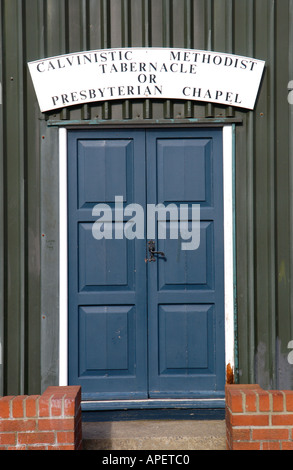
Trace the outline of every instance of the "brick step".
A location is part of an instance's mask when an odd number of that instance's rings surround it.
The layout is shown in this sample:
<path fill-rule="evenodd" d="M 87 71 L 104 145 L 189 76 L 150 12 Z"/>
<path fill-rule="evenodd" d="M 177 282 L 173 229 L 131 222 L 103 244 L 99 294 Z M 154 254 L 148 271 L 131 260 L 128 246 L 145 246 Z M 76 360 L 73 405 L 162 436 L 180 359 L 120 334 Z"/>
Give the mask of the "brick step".
<path fill-rule="evenodd" d="M 293 390 L 264 390 L 257 384 L 243 385 L 226 385 L 226 416 L 227 438 L 227 447 L 232 450 L 293 450 Z"/>
<path fill-rule="evenodd" d="M 78 386 L 51 386 L 41 395 L 25 395 L 0 397 L 0 450 L 79 450 L 81 446 L 82 433 L 81 432 L 81 388 Z"/>

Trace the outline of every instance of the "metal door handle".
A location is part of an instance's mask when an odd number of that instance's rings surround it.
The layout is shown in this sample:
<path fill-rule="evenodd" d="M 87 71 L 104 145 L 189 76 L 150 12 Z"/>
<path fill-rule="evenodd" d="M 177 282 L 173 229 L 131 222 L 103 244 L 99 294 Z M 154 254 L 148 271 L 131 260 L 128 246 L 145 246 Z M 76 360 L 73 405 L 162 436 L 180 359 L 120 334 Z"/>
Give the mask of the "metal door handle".
<path fill-rule="evenodd" d="M 164 252 L 159 251 L 155 251 L 155 242 L 154 240 L 150 240 L 148 243 L 148 249 L 151 256 L 150 257 L 148 260 L 149 261 L 156 261 L 154 254 L 160 255 L 164 257 L 166 257 L 165 256 Z"/>

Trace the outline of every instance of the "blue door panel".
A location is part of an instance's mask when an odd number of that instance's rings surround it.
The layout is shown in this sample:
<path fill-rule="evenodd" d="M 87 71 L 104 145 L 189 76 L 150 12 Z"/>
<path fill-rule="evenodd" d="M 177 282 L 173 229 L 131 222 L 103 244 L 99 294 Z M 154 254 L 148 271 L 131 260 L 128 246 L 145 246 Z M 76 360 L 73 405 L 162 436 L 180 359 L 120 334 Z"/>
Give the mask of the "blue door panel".
<path fill-rule="evenodd" d="M 78 146 L 77 150 L 78 156 L 78 188 L 79 208 L 88 207 L 98 202 L 102 203 L 115 202 L 115 195 L 121 195 L 126 201 L 126 195 L 131 198 L 132 194 L 131 181 L 132 180 L 131 169 L 133 166 L 133 142 L 130 140 L 87 140 L 83 139 L 78 141 Z"/>
<path fill-rule="evenodd" d="M 182 239 L 156 239 L 156 249 L 164 252 L 165 256 L 157 256 L 156 262 L 148 263 L 148 321 L 150 334 L 148 346 L 149 364 L 149 396 L 153 398 L 177 398 L 205 396 L 222 396 L 225 384 L 224 335 L 224 268 L 223 231 L 222 130 L 211 130 L 193 129 L 181 131 L 147 131 L 147 186 L 148 204 L 173 203 L 178 209 L 182 203 L 189 205 L 188 220 L 191 224 L 192 204 L 200 204 L 200 243 L 197 249 L 183 251 L 181 245 Z M 162 222 L 159 215 L 157 219 L 157 235 Z"/>
<path fill-rule="evenodd" d="M 166 203 L 171 202 L 193 202 L 202 203 L 206 201 L 210 194 L 210 184 L 209 177 L 210 173 L 206 169 L 210 162 L 206 161 L 210 154 L 208 150 L 211 144 L 209 140 L 203 139 L 179 139 L 173 138 L 171 139 L 158 139 L 156 144 L 157 162 L 158 201 Z"/>
<path fill-rule="evenodd" d="M 185 240 L 178 238 L 178 240 L 167 238 L 164 240 L 158 240 L 158 249 L 166 254 L 166 259 L 160 259 L 157 266 L 158 272 L 158 290 L 172 290 L 175 286 L 177 290 L 194 290 L 195 286 L 199 290 L 207 290 L 213 288 L 214 284 L 214 267 L 213 246 L 214 238 L 212 221 L 202 221 L 200 229 L 200 246 L 195 250 L 182 250 L 182 244 Z"/>
<path fill-rule="evenodd" d="M 177 304 L 173 305 L 159 305 L 159 356 L 160 360 L 159 375 L 166 375 L 170 374 L 185 375 L 189 373 L 203 372 L 207 373 L 213 371 L 213 364 L 211 351 L 209 351 L 209 339 L 212 340 L 213 324 L 213 306 L 209 305 Z"/>
<path fill-rule="evenodd" d="M 122 374 L 132 376 L 135 372 L 133 351 L 135 347 L 135 308 L 132 306 L 118 306 L 84 306 L 79 308 L 79 349 L 80 353 L 79 376 L 98 376 L 102 377 L 106 374 L 110 377 L 118 376 Z"/>
<path fill-rule="evenodd" d="M 204 396 L 223 396 L 225 381 L 224 338 L 224 283 L 222 147 L 222 131 L 217 129 L 166 130 L 72 131 L 68 132 L 68 170 L 69 310 L 69 384 L 81 384 L 84 399 L 178 398 Z M 191 232 L 192 204 L 200 204 L 200 244 L 195 250 L 182 250 L 183 237 L 172 238 L 176 225 L 168 212 L 156 218 L 156 250 L 164 252 L 165 256 L 155 256 L 155 262 L 146 262 L 148 238 L 128 240 L 125 235 L 115 238 L 115 196 L 121 196 L 124 204 L 137 203 L 147 212 L 147 204 L 173 204 L 179 210 L 182 204 L 189 205 L 185 218 Z M 106 204 L 110 209 L 110 220 L 99 222 L 92 211 L 97 204 Z M 108 230 L 113 236 L 109 239 L 95 239 L 92 232 L 93 224 L 101 230 Z M 129 217 L 124 215 L 119 226 L 122 232 Z M 165 230 L 167 235 L 163 240 L 157 236 Z M 145 234 L 147 234 L 147 220 L 145 216 Z"/>
<path fill-rule="evenodd" d="M 135 267 L 134 250 L 134 244 L 129 242 L 126 238 L 120 239 L 105 239 L 97 240 L 93 237 L 92 230 L 93 225 L 92 222 L 80 222 L 78 226 L 79 260 L 79 288 L 80 292 L 89 292 L 100 291 L 104 289 L 116 291 L 123 290 L 134 290 L 134 271 Z M 112 230 L 114 234 L 114 224 L 111 222 Z"/>
<path fill-rule="evenodd" d="M 121 196 L 125 203 L 135 202 L 145 206 L 145 189 L 141 182 L 145 182 L 145 132 L 133 130 L 125 132 L 102 131 L 74 131 L 68 133 L 68 197 L 69 293 L 69 383 L 82 385 L 83 399 L 136 398 L 144 398 L 148 397 L 147 386 L 147 303 L 145 287 L 146 283 L 146 265 L 144 260 L 145 244 L 143 240 L 115 239 L 115 196 Z M 99 218 L 92 211 L 97 204 L 107 204 L 112 217 L 103 224 L 104 229 L 111 230 L 112 238 L 95 239 L 92 232 L 93 224 L 98 222 Z M 121 226 L 125 226 L 126 220 L 122 219 Z"/>

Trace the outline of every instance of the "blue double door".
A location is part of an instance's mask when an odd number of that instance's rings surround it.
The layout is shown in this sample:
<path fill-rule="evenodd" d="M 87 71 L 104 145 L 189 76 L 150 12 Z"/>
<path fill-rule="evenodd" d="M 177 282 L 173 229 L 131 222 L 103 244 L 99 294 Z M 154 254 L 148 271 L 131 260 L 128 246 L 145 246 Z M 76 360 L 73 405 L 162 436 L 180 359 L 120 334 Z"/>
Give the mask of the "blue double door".
<path fill-rule="evenodd" d="M 68 292 L 69 384 L 82 385 L 83 399 L 104 400 L 108 399 L 187 398 L 223 396 L 225 380 L 224 297 L 223 161 L 221 129 L 110 130 L 68 131 Z"/>

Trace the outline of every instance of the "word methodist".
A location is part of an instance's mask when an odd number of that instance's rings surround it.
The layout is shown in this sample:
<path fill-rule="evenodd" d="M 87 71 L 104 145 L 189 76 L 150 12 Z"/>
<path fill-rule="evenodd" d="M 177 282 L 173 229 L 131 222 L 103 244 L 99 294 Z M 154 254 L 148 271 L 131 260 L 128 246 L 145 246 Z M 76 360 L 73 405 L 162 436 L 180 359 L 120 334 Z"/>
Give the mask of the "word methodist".
<path fill-rule="evenodd" d="M 125 236 L 127 239 L 131 240 L 135 238 L 144 240 L 146 234 L 149 240 L 156 238 L 156 224 L 158 228 L 157 238 L 162 239 L 167 239 L 167 225 L 169 226 L 169 234 L 170 239 L 179 239 L 186 240 L 181 243 L 182 250 L 196 250 L 200 244 L 200 204 L 192 204 L 190 209 L 189 204 L 180 204 L 178 208 L 175 204 L 147 204 L 147 235 L 145 232 L 145 215 L 143 207 L 139 204 L 134 203 L 123 206 L 123 196 L 115 196 L 115 206 L 113 212 L 109 205 L 100 203 L 94 206 L 92 213 L 93 217 L 100 217 L 94 223 L 92 229 L 93 237 L 98 240 L 103 239 L 121 239 Z M 133 216 L 125 223 L 124 218 L 128 216 Z M 167 224 L 167 214 L 169 216 Z M 114 225 L 113 222 L 113 214 L 114 216 Z"/>

